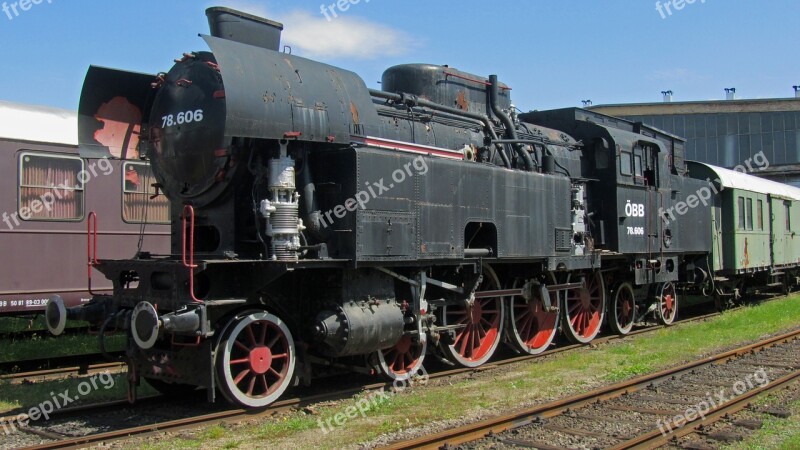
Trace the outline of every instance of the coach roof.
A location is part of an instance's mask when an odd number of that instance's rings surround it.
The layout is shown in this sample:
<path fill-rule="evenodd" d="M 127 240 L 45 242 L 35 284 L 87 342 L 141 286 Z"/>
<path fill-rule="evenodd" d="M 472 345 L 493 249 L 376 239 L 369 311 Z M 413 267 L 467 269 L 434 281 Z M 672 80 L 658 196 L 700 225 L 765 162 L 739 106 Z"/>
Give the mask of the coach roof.
<path fill-rule="evenodd" d="M 731 188 L 766 194 L 778 197 L 795 200 L 800 200 L 800 189 L 790 185 L 758 177 L 737 171 L 723 168 L 695 161 L 688 161 L 691 173 L 691 165 L 697 165 L 705 168 L 713 172 L 721 184 L 723 188 Z"/>
<path fill-rule="evenodd" d="M 56 108 L 15 103 L 6 101 L 0 101 L 0 140 L 14 140 L 41 143 L 48 143 L 74 146 L 78 146 L 77 131 L 77 112 Z"/>

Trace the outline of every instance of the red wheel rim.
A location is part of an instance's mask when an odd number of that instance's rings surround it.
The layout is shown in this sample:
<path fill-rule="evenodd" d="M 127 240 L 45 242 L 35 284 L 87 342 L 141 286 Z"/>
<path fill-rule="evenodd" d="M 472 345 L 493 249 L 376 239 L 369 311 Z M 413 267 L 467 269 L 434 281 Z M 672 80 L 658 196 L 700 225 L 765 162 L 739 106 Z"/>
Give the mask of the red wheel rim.
<path fill-rule="evenodd" d="M 514 315 L 515 331 L 525 346 L 532 350 L 538 350 L 549 345 L 552 340 L 552 336 L 555 331 L 558 313 L 548 312 L 544 309 L 542 302 L 537 299 L 527 302 L 518 298 L 514 298 L 512 305 L 512 311 Z"/>
<path fill-rule="evenodd" d="M 671 283 L 663 288 L 661 296 L 661 311 L 663 320 L 668 323 L 673 320 L 676 312 L 677 300 L 675 294 L 674 286 Z"/>
<path fill-rule="evenodd" d="M 618 326 L 623 329 L 627 328 L 628 326 L 632 324 L 634 318 L 635 302 L 634 298 L 631 292 L 627 287 L 622 287 L 618 294 L 616 305 L 616 318 Z"/>
<path fill-rule="evenodd" d="M 462 329 L 457 330 L 456 337 L 453 347 L 466 361 L 472 362 L 479 361 L 494 350 L 496 342 L 499 338 L 499 330 L 501 319 L 501 311 L 500 298 L 475 299 L 471 309 L 458 305 L 447 307 L 448 324 L 465 325 Z"/>
<path fill-rule="evenodd" d="M 419 367 L 420 360 L 424 355 L 424 345 L 418 341 L 416 341 L 409 335 L 404 335 L 398 343 L 393 347 L 382 351 L 383 359 L 385 366 L 383 369 L 396 378 L 404 378 L 408 375 L 412 375 Z"/>
<path fill-rule="evenodd" d="M 256 398 L 270 395 L 282 386 L 290 367 L 289 360 L 289 343 L 279 326 L 269 321 L 262 320 L 249 323 L 235 337 L 231 351 L 229 366 L 234 385 L 245 395 Z"/>
<path fill-rule="evenodd" d="M 602 284 L 599 280 L 600 275 L 596 274 L 588 277 L 584 288 L 576 289 L 571 289 L 567 291 L 566 300 L 566 309 L 567 319 L 571 328 L 577 336 L 586 339 L 592 339 L 598 332 L 601 324 L 604 293 Z"/>

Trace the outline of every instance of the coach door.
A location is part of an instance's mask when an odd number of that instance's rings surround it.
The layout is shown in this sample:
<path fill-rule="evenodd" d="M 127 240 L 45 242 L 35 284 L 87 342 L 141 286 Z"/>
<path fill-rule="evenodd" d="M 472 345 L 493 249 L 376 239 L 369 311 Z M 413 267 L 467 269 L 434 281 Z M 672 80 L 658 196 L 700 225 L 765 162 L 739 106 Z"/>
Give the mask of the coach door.
<path fill-rule="evenodd" d="M 787 237 L 791 232 L 792 225 L 791 220 L 791 202 L 774 196 L 769 196 L 770 220 L 772 266 L 781 266 L 787 263 Z"/>

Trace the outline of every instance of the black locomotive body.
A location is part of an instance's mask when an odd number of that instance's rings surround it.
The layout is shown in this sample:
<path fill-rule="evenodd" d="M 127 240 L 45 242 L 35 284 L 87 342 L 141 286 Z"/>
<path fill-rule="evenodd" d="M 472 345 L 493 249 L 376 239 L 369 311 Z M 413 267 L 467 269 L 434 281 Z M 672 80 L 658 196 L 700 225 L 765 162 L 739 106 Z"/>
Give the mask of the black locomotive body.
<path fill-rule="evenodd" d="M 129 147 L 133 139 L 152 164 L 161 190 L 172 200 L 172 255 L 140 254 L 136 259 L 91 261 L 115 285 L 112 296 L 98 296 L 83 308 L 66 310 L 56 299 L 48 307 L 48 319 L 54 327 L 69 316 L 129 331 L 128 357 L 132 386 L 144 378 L 160 389 L 173 391 L 183 385 L 217 388 L 228 400 L 250 407 L 267 406 L 293 384 L 341 368 L 372 369 L 399 380 L 417 373 L 428 353 L 468 367 L 485 363 L 504 340 L 521 352 L 536 353 L 548 348 L 559 328 L 573 341 L 590 342 L 606 320 L 615 331 L 625 333 L 647 313 L 670 324 L 678 307 L 676 286 L 692 284 L 695 268 L 706 263 L 711 245 L 710 216 L 699 209 L 668 227 L 658 211 L 672 207 L 680 192 L 692 192 L 708 183 L 686 178 L 682 139 L 647 127 L 576 108 L 518 115 L 504 84 L 442 66 L 414 64 L 391 68 L 384 74 L 383 91 L 372 91 L 352 72 L 277 51 L 281 25 L 220 7 L 208 10 L 213 36 L 204 36 L 212 52 L 185 54 L 168 73 L 151 76 L 91 67 L 80 102 L 81 149 L 87 153 L 112 146 Z M 100 111 L 113 115 L 126 131 L 111 142 L 98 139 Z M 107 104 L 124 105 L 109 113 Z"/>

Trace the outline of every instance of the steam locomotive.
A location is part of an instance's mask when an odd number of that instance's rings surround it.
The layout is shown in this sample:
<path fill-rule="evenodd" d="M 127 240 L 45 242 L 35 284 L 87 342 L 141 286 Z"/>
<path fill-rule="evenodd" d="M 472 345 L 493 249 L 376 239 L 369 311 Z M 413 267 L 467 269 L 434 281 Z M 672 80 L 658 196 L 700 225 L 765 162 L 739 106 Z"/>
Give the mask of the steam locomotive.
<path fill-rule="evenodd" d="M 57 333 L 69 317 L 99 324 L 101 338 L 110 329 L 123 329 L 130 335 L 127 352 L 131 398 L 142 378 L 166 393 L 207 386 L 211 402 L 219 391 L 229 401 L 249 408 L 274 403 L 289 386 L 342 370 L 373 371 L 399 381 L 415 375 L 427 356 L 474 368 L 489 360 L 503 341 L 523 353 L 536 354 L 548 348 L 559 329 L 573 342 L 590 343 L 605 323 L 623 335 L 648 314 L 668 325 L 676 318 L 679 291 L 707 288 L 717 276 L 710 259 L 714 229 L 708 208 L 692 208 L 670 223 L 663 216 L 689 193 L 712 187 L 712 182 L 687 176 L 683 139 L 650 127 L 575 108 L 519 114 L 511 101 L 511 88 L 492 76 L 485 78 L 446 66 L 413 64 L 392 67 L 383 74 L 382 90 L 371 90 L 352 72 L 279 51 L 282 24 L 225 8 L 208 8 L 211 36 L 202 36 L 212 51 L 183 54 L 168 73 L 153 75 L 90 67 L 79 107 L 80 148 L 85 154 L 136 153 L 150 160 L 156 177 L 154 192 L 164 192 L 171 202 L 171 255 L 140 252 L 134 260 L 101 260 L 90 254 L 89 265 L 113 282 L 113 295 L 96 295 L 88 305 L 67 309 L 57 297 L 47 307 L 49 328 Z"/>

